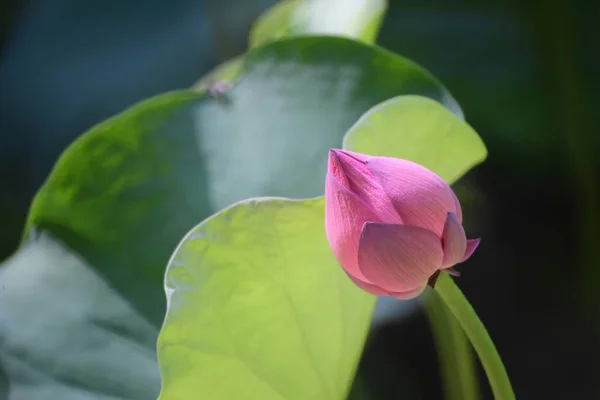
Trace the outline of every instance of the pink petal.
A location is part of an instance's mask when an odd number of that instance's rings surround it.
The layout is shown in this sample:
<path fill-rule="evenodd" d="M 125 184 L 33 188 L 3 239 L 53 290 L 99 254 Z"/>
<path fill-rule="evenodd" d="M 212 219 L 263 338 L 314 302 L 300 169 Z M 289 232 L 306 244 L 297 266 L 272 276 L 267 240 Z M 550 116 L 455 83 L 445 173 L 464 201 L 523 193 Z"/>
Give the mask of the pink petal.
<path fill-rule="evenodd" d="M 455 206 L 455 212 L 460 222 L 462 223 L 462 209 L 459 200 L 453 190 L 452 192 L 453 198 Z"/>
<path fill-rule="evenodd" d="M 358 263 L 360 270 L 369 282 L 388 291 L 397 293 L 411 291 L 424 286 L 432 274 L 440 267 L 443 257 L 440 239 L 434 233 L 422 228 L 410 226 L 368 222 L 364 225 L 360 238 L 358 253 Z"/>
<path fill-rule="evenodd" d="M 371 156 L 359 153 L 346 150 L 338 149 L 332 149 L 334 152 L 341 153 L 354 158 L 355 159 L 363 163 L 367 161 Z"/>
<path fill-rule="evenodd" d="M 341 164 L 336 154 L 338 150 L 330 149 L 328 159 L 328 173 L 335 177 L 339 183 L 348 189 L 350 189 L 350 184 L 348 180 Z"/>
<path fill-rule="evenodd" d="M 464 255 L 467 248 L 467 245 L 465 232 L 456 214 L 450 212 L 447 216 L 446 222 L 443 235 L 443 249 L 444 255 L 441 268 L 443 269 L 451 267 L 458 263 Z"/>
<path fill-rule="evenodd" d="M 367 156 L 356 153 L 339 150 L 330 150 L 330 159 L 337 159 L 336 170 L 340 166 L 350 186 L 345 186 L 372 208 L 379 216 L 381 220 L 390 223 L 401 224 L 402 220 L 388 196 L 376 179 L 367 167 L 364 161 Z M 336 163 L 330 160 L 330 165 Z"/>
<path fill-rule="evenodd" d="M 391 297 L 395 298 L 399 300 L 408 300 L 417 297 L 425 290 L 426 284 L 416 289 L 404 292 L 389 292 L 372 284 L 370 284 L 355 278 L 350 275 L 347 276 L 353 281 L 356 286 L 365 291 L 376 296 L 380 296 Z"/>
<path fill-rule="evenodd" d="M 332 175 L 328 173 L 326 177 L 325 194 L 325 225 L 326 235 L 332 250 L 337 259 L 346 272 L 353 277 L 368 282 L 358 267 L 358 244 L 363 225 L 369 221 L 378 221 L 377 217 L 371 208 L 362 202 L 359 198 L 346 188 Z"/>
<path fill-rule="evenodd" d="M 464 262 L 471 257 L 474 251 L 475 251 L 479 244 L 481 240 L 480 238 L 476 239 L 473 239 L 467 240 L 466 246 L 466 250 L 462 258 L 459 262 L 460 263 Z"/>
<path fill-rule="evenodd" d="M 413 290 L 404 292 L 389 293 L 388 296 L 395 298 L 399 300 L 407 300 L 412 299 L 420 295 L 424 290 L 427 285 L 423 285 L 423 286 Z"/>
<path fill-rule="evenodd" d="M 376 286 L 358 279 L 348 274 L 348 276 L 354 283 L 357 286 L 361 289 L 371 294 L 378 296 L 388 296 L 388 292 Z"/>
<path fill-rule="evenodd" d="M 391 200 L 396 210 L 400 215 L 405 224 L 420 227 L 436 233 L 441 239 L 448 211 L 457 213 L 455 199 L 451 188 L 436 174 L 417 164 L 406 160 L 384 157 L 372 157 L 367 161 L 367 165 Z"/>

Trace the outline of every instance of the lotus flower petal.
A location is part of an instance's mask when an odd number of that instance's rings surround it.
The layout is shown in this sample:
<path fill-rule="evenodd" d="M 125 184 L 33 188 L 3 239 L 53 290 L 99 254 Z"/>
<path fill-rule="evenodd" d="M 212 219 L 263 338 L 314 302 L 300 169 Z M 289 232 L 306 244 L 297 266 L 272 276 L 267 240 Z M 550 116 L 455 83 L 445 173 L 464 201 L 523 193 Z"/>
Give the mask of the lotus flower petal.
<path fill-rule="evenodd" d="M 338 174 L 344 175 L 344 179 L 348 183 L 347 187 L 374 210 L 382 221 L 400 224 L 403 222 L 387 194 L 367 167 L 365 161 L 368 157 L 360 154 L 342 150 L 334 150 L 330 150 L 329 163 L 330 168 Z"/>
<path fill-rule="evenodd" d="M 461 224 L 457 215 L 451 212 L 447 216 L 446 222 L 443 235 L 443 249 L 444 255 L 441 269 L 452 267 L 460 261 L 464 255 L 467 248 L 467 242 L 464 229 Z"/>
<path fill-rule="evenodd" d="M 336 155 L 336 153 L 339 151 L 334 149 L 330 149 L 328 159 L 328 174 L 332 175 L 337 181 L 347 189 L 351 190 L 350 182 L 347 180 L 346 174 L 340 161 Z"/>
<path fill-rule="evenodd" d="M 374 285 L 361 280 L 354 277 L 348 274 L 348 276 L 354 283 L 357 286 L 361 289 L 367 291 L 367 292 L 377 296 L 388 296 L 389 294 L 388 292 Z"/>
<path fill-rule="evenodd" d="M 334 149 L 330 149 L 335 153 L 340 154 L 340 153 L 351 157 L 360 162 L 364 164 L 366 163 L 368 159 L 372 158 L 372 156 L 355 152 L 349 151 L 350 150 Z"/>
<path fill-rule="evenodd" d="M 457 216 L 460 223 L 462 224 L 462 209 L 459 200 L 453 190 L 452 193 L 452 194 L 455 206 L 455 213 Z"/>
<path fill-rule="evenodd" d="M 385 157 L 373 157 L 368 159 L 366 164 L 390 199 L 405 224 L 423 228 L 437 234 L 441 239 L 443 232 L 448 211 L 457 213 L 455 198 L 451 188 L 438 176 L 424 167 L 409 161 Z"/>
<path fill-rule="evenodd" d="M 473 253 L 476 249 L 480 243 L 481 239 L 477 238 L 479 239 L 473 239 L 467 240 L 466 249 L 464 255 L 459 262 L 460 263 L 464 262 L 471 257 Z"/>
<path fill-rule="evenodd" d="M 408 300 L 416 297 L 420 295 L 424 290 L 427 285 L 426 284 L 414 290 L 403 292 L 399 292 L 393 293 L 395 292 L 388 293 L 388 296 L 392 297 L 399 300 Z"/>
<path fill-rule="evenodd" d="M 441 266 L 443 255 L 440 238 L 430 231 L 417 227 L 392 224 L 367 222 L 364 226 L 361 233 L 358 251 L 358 263 L 360 270 L 369 282 L 391 293 L 399 293 L 415 290 L 424 286 L 429 278 Z"/>
<path fill-rule="evenodd" d="M 357 279 L 367 281 L 358 268 L 358 245 L 361 231 L 364 224 L 369 221 L 379 221 L 373 210 L 342 184 L 331 174 L 327 174 L 325 190 L 326 205 L 325 210 L 325 227 L 327 238 L 334 254 L 339 262 L 347 273 Z"/>

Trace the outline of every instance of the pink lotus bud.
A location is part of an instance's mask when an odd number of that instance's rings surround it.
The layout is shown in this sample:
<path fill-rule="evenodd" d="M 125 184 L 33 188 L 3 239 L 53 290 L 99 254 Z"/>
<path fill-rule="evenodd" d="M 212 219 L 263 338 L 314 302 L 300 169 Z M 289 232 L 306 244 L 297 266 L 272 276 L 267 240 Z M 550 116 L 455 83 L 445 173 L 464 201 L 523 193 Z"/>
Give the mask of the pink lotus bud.
<path fill-rule="evenodd" d="M 389 157 L 373 157 L 349 151 L 330 149 L 325 192 L 326 205 L 325 224 L 327 237 L 333 252 L 345 271 L 357 286 L 375 295 L 407 299 L 414 298 L 422 292 L 431 278 L 435 278 L 441 269 L 454 274 L 451 267 L 468 259 L 479 244 L 479 239 L 467 240 L 462 224 L 462 211 L 458 200 L 451 188 L 435 173 L 413 162 Z"/>

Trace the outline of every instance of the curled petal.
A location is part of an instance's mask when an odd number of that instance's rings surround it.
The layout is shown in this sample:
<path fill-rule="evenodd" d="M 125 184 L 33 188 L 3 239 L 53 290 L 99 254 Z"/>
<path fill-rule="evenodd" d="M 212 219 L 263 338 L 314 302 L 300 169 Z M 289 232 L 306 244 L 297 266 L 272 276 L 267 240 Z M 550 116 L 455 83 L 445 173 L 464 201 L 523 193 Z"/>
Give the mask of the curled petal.
<path fill-rule="evenodd" d="M 382 221 L 397 224 L 401 224 L 402 220 L 387 194 L 367 167 L 364 161 L 369 157 L 364 155 L 342 150 L 330 150 L 330 161 L 330 169 L 333 164 L 334 171 L 339 168 L 343 171 L 344 177 L 348 181 L 348 186 L 344 185 L 348 188 L 365 203 L 369 205 Z"/>
<path fill-rule="evenodd" d="M 455 198 L 451 188 L 441 178 L 431 171 L 415 163 L 399 159 L 384 157 L 371 157 L 366 164 L 390 199 L 396 210 L 400 215 L 404 224 L 420 227 L 429 230 L 441 238 L 445 224 L 447 212 L 457 212 Z"/>
<path fill-rule="evenodd" d="M 361 289 L 371 294 L 378 296 L 392 297 L 399 300 L 408 300 L 417 297 L 425 290 L 426 284 L 416 289 L 404 292 L 389 292 L 377 286 L 363 281 L 355 278 L 348 274 L 348 276 L 354 283 L 357 286 Z"/>
<path fill-rule="evenodd" d="M 361 289 L 371 294 L 378 296 L 388 296 L 388 292 L 374 285 L 361 280 L 354 277 L 349 274 L 348 273 L 348 277 Z"/>
<path fill-rule="evenodd" d="M 466 250 L 463 256 L 460 260 L 459 263 L 465 262 L 466 260 L 470 258 L 478 246 L 481 240 L 480 238 L 476 239 L 473 239 L 467 240 L 466 245 Z"/>
<path fill-rule="evenodd" d="M 444 255 L 441 269 L 449 268 L 458 263 L 464 255 L 467 248 L 467 242 L 464 229 L 461 224 L 457 215 L 453 213 L 448 213 L 443 234 L 443 249 Z"/>
<path fill-rule="evenodd" d="M 413 290 L 404 292 L 389 293 L 388 296 L 392 297 L 399 300 L 407 300 L 412 299 L 420 295 L 424 290 L 426 286 L 427 285 L 423 285 L 423 286 Z"/>
<path fill-rule="evenodd" d="M 359 269 L 369 282 L 392 293 L 399 293 L 412 291 L 425 286 L 430 276 L 441 266 L 443 255 L 440 239 L 433 233 L 423 228 L 409 226 L 369 222 L 364 225 L 360 238 L 358 252 L 358 261 Z"/>
<path fill-rule="evenodd" d="M 359 280 L 368 281 L 362 274 L 358 267 L 358 243 L 363 225 L 368 221 L 378 221 L 377 217 L 371 208 L 337 180 L 333 175 L 328 173 L 326 177 L 325 196 L 325 225 L 326 235 L 332 250 L 338 261 L 347 273 Z"/>

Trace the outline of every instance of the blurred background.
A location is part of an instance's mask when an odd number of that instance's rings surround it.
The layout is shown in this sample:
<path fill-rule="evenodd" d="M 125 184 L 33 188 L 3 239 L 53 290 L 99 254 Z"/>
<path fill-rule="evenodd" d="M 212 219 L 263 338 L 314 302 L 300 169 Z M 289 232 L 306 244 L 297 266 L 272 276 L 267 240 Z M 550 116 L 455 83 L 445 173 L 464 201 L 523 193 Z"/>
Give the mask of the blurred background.
<path fill-rule="evenodd" d="M 459 283 L 487 327 L 504 360 L 516 392 L 520 399 L 600 399 L 599 366 L 600 342 L 600 200 L 598 173 L 600 62 L 598 49 L 600 2 L 552 0 L 543 3 L 507 1 L 427 0 L 416 2 L 391 0 L 377 44 L 414 60 L 432 72 L 448 87 L 489 149 L 489 159 L 454 186 L 465 208 L 465 226 L 471 237 L 483 237 L 482 246 L 464 268 Z M 30 201 L 63 149 L 84 131 L 138 101 L 169 90 L 189 87 L 213 67 L 245 51 L 251 24 L 274 0 L 148 0 L 142 5 L 132 0 L 81 1 L 77 0 L 2 0 L 0 7 L 0 261 L 9 256 L 18 245 Z M 379 307 L 377 320 L 369 339 L 351 397 L 358 399 L 443 399 L 433 342 L 425 316 L 417 309 L 398 308 L 395 302 Z M 484 398 L 492 398 L 480 370 Z"/>

